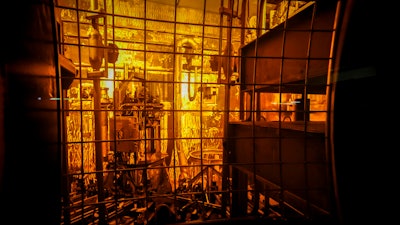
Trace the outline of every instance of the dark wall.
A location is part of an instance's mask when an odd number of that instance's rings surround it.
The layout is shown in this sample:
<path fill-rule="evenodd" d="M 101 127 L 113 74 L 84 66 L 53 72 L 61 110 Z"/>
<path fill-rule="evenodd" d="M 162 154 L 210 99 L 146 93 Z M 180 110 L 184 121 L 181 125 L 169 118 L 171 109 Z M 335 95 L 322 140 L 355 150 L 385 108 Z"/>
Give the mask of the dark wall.
<path fill-rule="evenodd" d="M 376 125 L 385 117 L 380 117 L 377 112 L 379 101 L 379 87 L 376 74 L 377 54 L 376 56 L 378 26 L 375 14 L 378 4 L 369 0 L 355 0 L 353 1 L 345 1 L 342 8 L 344 14 L 340 23 L 336 54 L 337 58 L 335 66 L 332 112 L 333 120 L 331 138 L 335 161 L 334 163 L 337 180 L 337 195 L 339 202 L 340 219 L 343 224 L 361 224 L 365 222 L 370 222 L 372 218 L 380 217 L 377 209 L 381 203 L 382 197 L 379 186 L 383 186 L 387 183 L 380 174 L 382 164 L 379 159 L 390 149 L 385 149 L 379 139 L 378 132 L 382 132 Z"/>
<path fill-rule="evenodd" d="M 1 133 L 0 190 L 1 219 L 10 223 L 23 224 L 59 224 L 60 218 L 60 168 L 58 122 L 58 101 L 52 98 L 57 98 L 56 71 L 56 61 L 55 57 L 51 5 L 46 1 L 8 1 L 2 5 L 3 12 L 1 16 L 2 31 L 1 40 L 2 45 L 1 58 L 1 104 L 0 125 Z"/>

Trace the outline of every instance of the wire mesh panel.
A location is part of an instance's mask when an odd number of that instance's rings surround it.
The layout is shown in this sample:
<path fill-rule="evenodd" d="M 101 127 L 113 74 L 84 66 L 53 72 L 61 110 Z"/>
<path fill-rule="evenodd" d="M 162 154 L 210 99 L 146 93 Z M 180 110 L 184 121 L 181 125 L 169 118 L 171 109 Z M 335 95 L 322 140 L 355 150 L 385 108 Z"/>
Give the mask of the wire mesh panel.
<path fill-rule="evenodd" d="M 232 190 L 237 196 L 232 198 L 232 213 L 244 216 L 251 214 L 290 219 L 330 219 L 334 217 L 335 205 L 332 199 L 332 177 L 329 152 L 327 148 L 326 124 L 328 120 L 327 107 L 327 78 L 330 70 L 329 66 L 332 61 L 332 53 L 330 49 L 333 43 L 333 36 L 335 28 L 336 2 L 307 2 L 281 1 L 271 13 L 273 14 L 269 30 L 241 48 L 241 86 L 240 99 L 243 103 L 239 111 L 240 121 L 230 122 L 228 126 L 229 160 L 232 173 Z M 276 15 L 286 15 L 284 20 L 277 20 Z M 247 201 L 249 205 L 243 206 L 242 201 Z"/>
<path fill-rule="evenodd" d="M 253 216 L 269 220 L 312 219 L 331 215 L 332 209 L 329 159 L 326 147 L 325 125 L 328 117 L 326 92 L 336 11 L 335 3 L 322 4 L 312 1 L 272 1 L 152 0 L 103 0 L 58 0 L 55 6 L 58 26 L 60 54 L 73 64 L 78 73 L 62 92 L 63 134 L 63 212 L 61 220 L 63 224 L 149 224 L 214 221 Z"/>

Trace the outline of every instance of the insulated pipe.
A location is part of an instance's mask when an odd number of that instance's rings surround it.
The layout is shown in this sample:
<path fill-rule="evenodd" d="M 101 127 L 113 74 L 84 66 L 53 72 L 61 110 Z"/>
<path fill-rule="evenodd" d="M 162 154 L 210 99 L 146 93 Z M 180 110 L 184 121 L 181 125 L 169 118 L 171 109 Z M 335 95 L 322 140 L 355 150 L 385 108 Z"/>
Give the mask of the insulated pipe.
<path fill-rule="evenodd" d="M 194 41 L 195 40 L 191 39 L 186 38 L 181 40 L 177 43 L 177 56 L 175 62 L 175 77 L 174 81 L 181 82 L 182 64 L 182 54 L 185 50 L 183 46 L 186 44 L 188 44 L 193 47 L 193 50 L 196 50 L 198 46 L 197 45 Z M 179 177 L 180 180 L 188 177 L 188 170 L 186 166 L 188 165 L 187 157 L 181 148 L 181 145 L 175 144 L 177 151 L 178 160 L 179 166 L 184 166 L 179 170 L 181 171 Z M 175 109 L 180 109 L 181 107 L 181 88 L 178 88 L 174 90 L 178 93 L 177 98 L 175 102 Z M 175 122 L 176 124 L 174 137 L 181 137 L 181 123 L 179 119 L 176 119 Z M 180 119 L 180 116 L 176 117 Z"/>

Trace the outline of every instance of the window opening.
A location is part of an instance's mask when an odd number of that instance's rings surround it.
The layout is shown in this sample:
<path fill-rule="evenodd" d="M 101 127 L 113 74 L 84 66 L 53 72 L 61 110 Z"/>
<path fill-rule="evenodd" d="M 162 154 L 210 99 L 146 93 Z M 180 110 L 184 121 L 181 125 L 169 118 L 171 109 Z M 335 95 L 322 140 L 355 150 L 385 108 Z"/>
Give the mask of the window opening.
<path fill-rule="evenodd" d="M 132 223 L 149 224 L 213 220 L 254 215 L 267 219 L 311 218 L 330 215 L 329 163 L 326 159 L 324 125 L 327 119 L 325 90 L 329 61 L 335 7 L 321 6 L 313 1 L 272 1 L 242 0 L 223 1 L 153 0 L 115 1 L 86 0 L 76 1 L 58 0 L 56 6 L 60 15 L 60 44 L 63 56 L 72 62 L 78 73 L 64 94 L 65 127 L 61 128 L 66 135 L 64 157 L 65 165 L 63 177 L 67 182 L 64 187 L 62 224 L 82 223 L 101 224 L 114 221 L 118 224 Z M 323 19 L 327 23 L 316 24 Z"/>

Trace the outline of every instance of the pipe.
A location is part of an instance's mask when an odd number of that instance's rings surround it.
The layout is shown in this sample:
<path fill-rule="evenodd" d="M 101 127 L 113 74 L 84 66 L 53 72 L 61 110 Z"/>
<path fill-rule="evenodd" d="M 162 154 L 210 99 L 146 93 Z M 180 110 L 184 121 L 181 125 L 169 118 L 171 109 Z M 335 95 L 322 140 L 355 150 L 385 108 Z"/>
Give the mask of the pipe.
<path fill-rule="evenodd" d="M 97 18 L 92 18 L 92 26 L 89 31 L 89 36 L 88 43 L 90 47 L 89 48 L 89 61 L 93 69 L 97 71 L 101 68 L 104 55 L 103 43 L 102 42 L 102 37 L 98 29 L 98 27 Z"/>
<path fill-rule="evenodd" d="M 93 100 L 94 104 L 95 136 L 96 171 L 99 171 L 96 173 L 97 185 L 97 196 L 99 204 L 98 208 L 99 220 L 100 225 L 104 224 L 108 224 L 106 220 L 106 207 L 104 203 L 105 198 L 104 187 L 104 179 L 102 171 L 103 171 L 103 144 L 101 141 L 104 137 L 102 126 L 103 126 L 105 120 L 105 116 L 101 109 L 101 98 L 100 77 L 94 76 L 93 78 L 94 96 Z M 92 26 L 89 35 L 89 45 L 91 46 L 89 49 L 89 60 L 92 67 L 94 71 L 99 71 L 101 67 L 104 54 L 102 39 L 101 35 L 98 29 L 98 15 L 91 17 L 92 22 Z M 92 10 L 98 10 L 98 0 L 91 0 L 91 5 L 90 6 Z M 107 73 L 107 69 L 105 72 Z"/>
<path fill-rule="evenodd" d="M 91 0 L 90 3 L 90 9 L 94 11 L 97 11 L 99 8 L 98 0 Z"/>
<path fill-rule="evenodd" d="M 184 166 L 180 168 L 180 171 L 179 180 L 182 180 L 188 177 L 188 167 L 187 169 L 188 162 L 187 158 L 180 145 L 176 144 L 177 149 L 177 153 L 179 166 Z M 193 39 L 185 38 L 180 40 L 177 44 L 177 53 L 184 53 L 184 45 L 187 44 L 193 47 L 193 50 L 196 50 L 198 47 L 196 43 L 195 43 Z M 181 75 L 182 67 L 181 69 L 182 54 L 177 54 L 177 56 L 175 62 L 175 80 L 179 82 L 181 81 Z M 181 124 L 180 120 L 175 120 L 176 125 L 175 127 L 176 129 L 174 137 L 180 137 Z M 178 93 L 177 100 L 175 103 L 175 108 L 181 108 L 181 104 L 180 89 L 179 87 L 176 91 Z"/>

